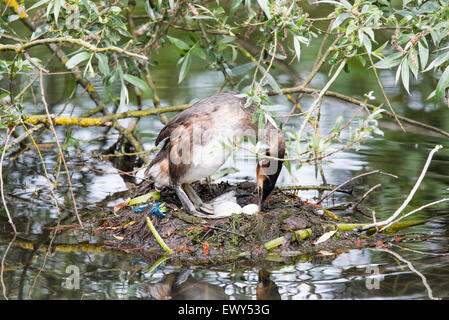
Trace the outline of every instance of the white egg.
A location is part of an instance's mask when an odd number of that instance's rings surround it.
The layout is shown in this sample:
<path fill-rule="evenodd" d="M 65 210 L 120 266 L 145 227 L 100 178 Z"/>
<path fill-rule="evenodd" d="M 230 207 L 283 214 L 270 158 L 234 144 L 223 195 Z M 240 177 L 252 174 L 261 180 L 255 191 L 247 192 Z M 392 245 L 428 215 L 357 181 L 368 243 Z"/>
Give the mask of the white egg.
<path fill-rule="evenodd" d="M 248 215 L 252 215 L 258 212 L 259 210 L 258 205 L 254 204 L 248 204 L 242 208 L 242 213 Z"/>
<path fill-rule="evenodd" d="M 241 214 L 242 210 L 241 206 L 234 202 L 230 201 L 224 201 L 219 203 L 214 206 L 214 216 L 225 217 L 231 216 L 233 214 Z"/>

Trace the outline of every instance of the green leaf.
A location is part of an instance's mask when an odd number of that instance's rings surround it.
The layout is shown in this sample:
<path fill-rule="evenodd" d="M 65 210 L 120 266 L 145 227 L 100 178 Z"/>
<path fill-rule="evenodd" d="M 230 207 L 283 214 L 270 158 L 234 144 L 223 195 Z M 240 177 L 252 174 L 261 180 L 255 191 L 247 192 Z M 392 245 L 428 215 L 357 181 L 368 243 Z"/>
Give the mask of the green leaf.
<path fill-rule="evenodd" d="M 151 95 L 152 93 L 151 89 L 150 88 L 146 82 L 140 78 L 137 77 L 129 74 L 124 74 L 123 77 L 124 80 L 130 83 L 135 86 L 141 90 L 145 93 Z"/>
<path fill-rule="evenodd" d="M 443 93 L 447 88 L 449 84 L 449 66 L 446 68 L 441 76 L 436 88 L 435 93 L 435 103 L 437 103 L 441 98 L 443 94 Z"/>
<path fill-rule="evenodd" d="M 365 27 L 364 29 L 363 27 L 363 32 L 369 36 L 373 42 L 375 42 L 375 38 L 373 30 L 371 28 Z"/>
<path fill-rule="evenodd" d="M 146 1 L 144 2 L 145 4 L 145 10 L 150 17 L 150 19 L 154 21 L 155 19 L 156 21 L 156 17 L 154 12 L 150 5 L 150 1 Z"/>
<path fill-rule="evenodd" d="M 376 54 L 382 55 L 381 51 L 386 47 L 389 42 L 387 40 L 385 43 L 380 46 L 380 47 L 373 51 L 373 53 L 378 53 Z"/>
<path fill-rule="evenodd" d="M 346 34 L 347 38 L 348 37 L 358 29 L 358 27 L 354 24 L 348 24 L 346 30 L 345 34 Z"/>
<path fill-rule="evenodd" d="M 91 54 L 88 52 L 81 52 L 71 57 L 66 63 L 66 67 L 69 69 L 71 69 L 78 65 L 80 63 L 90 58 Z"/>
<path fill-rule="evenodd" d="M 352 8 L 352 4 L 345 0 L 340 0 L 341 3 L 346 9 L 351 10 Z"/>
<path fill-rule="evenodd" d="M 276 81 L 271 75 L 272 74 L 268 73 L 266 75 L 266 79 L 268 83 L 272 88 L 274 90 L 280 94 L 281 95 L 282 95 L 282 91 Z M 266 73 L 266 69 L 264 67 L 260 66 L 259 67 L 259 68 L 262 74 L 264 74 Z"/>
<path fill-rule="evenodd" d="M 196 55 L 203 60 L 207 60 L 207 57 L 205 52 L 201 49 L 197 47 L 193 47 L 191 51 Z"/>
<path fill-rule="evenodd" d="M 119 32 L 122 33 L 122 31 L 123 30 L 126 31 L 127 29 L 127 27 L 125 23 L 118 17 L 117 16 L 109 15 L 109 19 L 114 22 L 114 23 L 119 29 L 115 29 Z M 128 35 L 130 37 L 132 36 L 127 32 L 122 34 L 126 35 L 124 36 Z"/>
<path fill-rule="evenodd" d="M 408 63 L 404 60 L 401 65 L 401 74 L 402 82 L 404 87 L 410 95 L 409 88 L 409 68 Z"/>
<path fill-rule="evenodd" d="M 372 49 L 372 45 L 370 40 L 369 37 L 365 36 L 363 38 L 363 44 L 368 54 L 371 55 Z"/>
<path fill-rule="evenodd" d="M 128 206 L 130 206 L 142 203 L 146 203 L 150 201 L 154 202 L 160 199 L 160 192 L 158 191 L 154 191 L 134 198 L 132 199 L 128 202 Z"/>
<path fill-rule="evenodd" d="M 434 59 L 424 71 L 425 72 L 429 71 L 430 70 L 439 66 L 445 62 L 449 59 L 449 51 L 445 52 L 445 53 L 438 56 Z"/>
<path fill-rule="evenodd" d="M 375 67 L 379 69 L 387 69 L 398 65 L 401 63 L 401 59 L 400 58 L 402 55 L 402 53 L 398 52 L 386 57 L 375 64 Z"/>
<path fill-rule="evenodd" d="M 416 55 L 414 55 L 415 51 L 413 48 L 412 48 L 408 57 L 407 61 L 410 68 L 410 69 L 415 77 L 416 80 L 418 77 L 418 73 L 419 69 L 418 62 L 416 58 Z M 415 57 L 414 62 L 415 60 L 415 65 L 413 62 L 412 55 Z"/>
<path fill-rule="evenodd" d="M 261 7 L 265 14 L 268 19 L 271 19 L 271 14 L 270 10 L 268 6 L 268 1 L 266 0 L 257 0 L 258 3 L 260 7 Z"/>
<path fill-rule="evenodd" d="M 186 76 L 190 68 L 191 62 L 191 56 L 189 51 L 183 58 L 178 80 L 178 84 L 182 82 Z"/>
<path fill-rule="evenodd" d="M 421 64 L 421 68 L 423 71 L 427 64 L 429 55 L 429 49 L 425 39 L 421 39 L 418 43 L 418 47 L 419 57 Z"/>
<path fill-rule="evenodd" d="M 349 13 L 342 13 L 341 15 L 340 13 L 334 21 L 332 25 L 331 31 L 332 30 L 341 25 L 345 20 L 351 16 L 351 14 Z"/>
<path fill-rule="evenodd" d="M 241 65 L 239 65 L 231 69 L 232 75 L 233 76 L 239 76 L 248 72 L 255 67 L 257 63 L 255 62 L 251 62 Z"/>
<path fill-rule="evenodd" d="M 395 80 L 395 84 L 397 84 L 399 80 L 401 73 L 402 66 L 403 60 L 402 60 L 400 65 L 398 67 L 396 71 Z"/>
<path fill-rule="evenodd" d="M 299 40 L 298 36 L 294 36 L 293 40 L 294 44 L 295 51 L 298 62 L 300 62 L 301 48 L 300 44 L 300 40 Z"/>
<path fill-rule="evenodd" d="M 54 7 L 53 11 L 55 18 L 56 23 L 58 22 L 58 18 L 60 10 L 65 1 L 63 0 L 55 0 L 54 3 Z"/>
<path fill-rule="evenodd" d="M 235 41 L 236 37 L 232 36 L 227 36 L 225 35 L 224 37 L 223 35 L 219 41 L 219 43 L 221 43 L 225 44 L 230 43 L 234 41 Z"/>
<path fill-rule="evenodd" d="M 97 53 L 96 56 L 96 57 L 98 61 L 98 67 L 100 72 L 105 76 L 109 74 L 110 72 L 109 68 L 108 57 L 105 55 L 101 53 Z"/>
<path fill-rule="evenodd" d="M 122 81 L 120 97 L 120 102 L 119 107 L 122 107 L 129 103 L 129 99 L 128 92 L 127 88 L 123 82 Z"/>
<path fill-rule="evenodd" d="M 81 0 L 81 1 L 83 5 L 88 11 L 90 16 L 89 19 L 95 19 L 99 16 L 99 12 L 96 4 L 90 1 L 86 0 Z"/>
<path fill-rule="evenodd" d="M 83 5 L 88 11 L 89 15 L 91 14 L 92 10 L 92 9 L 88 1 L 89 0 L 81 0 L 81 1 Z"/>
<path fill-rule="evenodd" d="M 258 121 L 258 127 L 259 129 L 263 129 L 265 124 L 265 114 L 266 113 L 262 112 L 259 114 Z"/>
<path fill-rule="evenodd" d="M 61 146 L 61 148 L 63 151 L 67 151 L 71 146 L 74 146 L 75 148 L 79 146 L 80 142 L 79 140 L 75 138 L 70 134 L 69 135 L 66 139 L 65 143 Z"/>
<path fill-rule="evenodd" d="M 226 11 L 221 7 L 219 7 L 213 11 L 214 15 L 217 16 L 222 14 Z"/>
<path fill-rule="evenodd" d="M 257 108 L 254 112 L 252 118 L 252 123 L 256 123 L 256 122 L 261 111 L 261 110 Z"/>
<path fill-rule="evenodd" d="M 41 0 L 37 2 L 30 7 L 25 10 L 28 12 L 46 3 L 50 1 L 51 0 Z"/>
<path fill-rule="evenodd" d="M 365 37 L 365 36 L 361 29 L 358 30 L 358 35 L 359 41 L 357 42 L 359 42 L 358 46 L 361 47 L 363 44 L 363 40 Z"/>
<path fill-rule="evenodd" d="M 229 47 L 230 47 L 232 51 L 232 55 L 231 62 L 235 62 L 235 61 L 237 58 L 238 52 L 236 47 L 232 45 L 229 45 Z"/>
<path fill-rule="evenodd" d="M 178 48 L 182 50 L 189 50 L 190 46 L 188 44 L 181 40 L 170 36 L 168 36 L 168 38 L 172 44 L 176 46 Z"/>
<path fill-rule="evenodd" d="M 284 165 L 289 173 L 290 174 L 292 174 L 291 162 L 289 161 L 285 161 L 284 163 L 283 161 Z"/>
<path fill-rule="evenodd" d="M 363 67 L 365 67 L 367 62 L 365 58 L 362 56 L 357 56 L 358 60 L 359 60 Z"/>
<path fill-rule="evenodd" d="M 45 15 L 47 19 L 50 19 L 50 14 L 52 11 L 54 4 L 54 3 L 52 0 L 48 5 L 46 9 L 46 13 Z"/>
<path fill-rule="evenodd" d="M 243 0 L 234 0 L 230 10 L 229 13 L 229 17 L 233 16 L 234 14 L 239 8 L 242 1 Z"/>
<path fill-rule="evenodd" d="M 343 116 L 339 115 L 341 116 L 338 116 L 334 127 L 331 131 L 332 132 L 338 132 L 340 129 L 342 125 L 344 120 Z"/>

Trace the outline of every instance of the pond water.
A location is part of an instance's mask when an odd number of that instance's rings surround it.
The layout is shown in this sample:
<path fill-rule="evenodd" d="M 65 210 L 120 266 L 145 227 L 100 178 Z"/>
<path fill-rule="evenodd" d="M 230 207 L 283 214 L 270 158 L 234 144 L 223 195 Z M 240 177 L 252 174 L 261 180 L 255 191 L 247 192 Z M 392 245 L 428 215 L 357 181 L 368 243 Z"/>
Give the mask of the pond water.
<path fill-rule="evenodd" d="M 163 256 L 155 263 L 149 264 L 136 253 L 107 249 L 102 246 L 103 239 L 83 231 L 62 231 L 52 240 L 49 227 L 56 227 L 58 217 L 40 161 L 34 149 L 29 149 L 14 160 L 5 157 L 3 168 L 7 205 L 20 234 L 14 238 L 2 206 L 0 218 L 0 246 L 3 298 L 17 299 L 158 299 L 170 297 L 174 299 L 394 299 L 449 298 L 449 226 L 448 205 L 444 203 L 421 211 L 414 217 L 434 219 L 424 224 L 402 230 L 399 234 L 416 233 L 416 241 L 400 242 L 388 249 L 354 249 L 338 254 L 306 254 L 255 262 L 243 261 L 222 265 L 205 267 L 183 266 Z M 336 185 L 364 172 L 377 169 L 397 175 L 399 179 L 373 174 L 354 181 L 352 195 L 338 194 L 323 203 L 327 208 L 356 201 L 375 184 L 383 184 L 363 202 L 363 207 L 375 210 L 378 219 L 386 218 L 400 206 L 418 178 L 430 150 L 438 143 L 444 148 L 436 154 L 420 187 L 406 211 L 419 207 L 427 203 L 447 197 L 449 185 L 449 145 L 446 138 L 410 126 L 406 135 L 388 118 L 379 123 L 385 136 L 374 136 L 357 150 L 349 149 L 335 155 L 323 165 L 327 182 Z M 113 206 L 125 198 L 126 185 L 111 165 L 92 156 L 113 144 L 117 137 L 115 132 L 102 129 L 74 128 L 71 136 L 85 143 L 77 150 L 69 148 L 72 179 L 78 206 L 83 214 L 103 212 L 112 214 Z M 177 85 L 177 56 L 170 50 L 152 58 L 158 62 L 153 74 L 163 106 L 191 103 L 215 93 L 224 80 L 220 72 L 206 70 L 199 61 L 194 61 L 192 72 L 183 83 Z M 411 85 L 411 97 L 394 84 L 394 72 L 384 71 L 380 75 L 395 110 L 400 114 L 449 131 L 449 111 L 442 105 L 436 107 L 426 99 L 436 79 L 420 79 Z M 374 77 L 354 64 L 350 73 L 343 74 L 331 89 L 355 97 L 373 90 L 379 104 L 383 102 Z M 62 110 L 74 87 L 69 75 L 46 77 L 47 98 L 54 114 Z M 240 149 L 224 166 L 236 171 L 218 180 L 232 183 L 255 179 L 255 157 Z M 321 130 L 326 133 L 333 127 L 336 118 L 342 114 L 346 120 L 353 116 L 359 107 L 334 99 L 325 98 L 322 110 Z M 284 169 L 278 182 L 279 186 L 304 185 L 320 185 L 322 181 L 312 164 L 293 170 L 293 177 Z M 62 214 L 61 225 L 76 224 L 64 172 L 59 172 L 60 185 L 56 191 Z M 162 125 L 157 117 L 149 117 L 139 121 L 138 132 L 142 135 L 146 148 L 152 148 L 154 139 Z M 40 140 L 44 162 L 52 177 L 57 169 L 57 155 L 53 143 L 53 135 L 46 133 Z M 300 66 L 292 64 L 292 68 L 302 79 L 306 77 L 313 63 L 317 46 L 304 50 Z M 83 97 L 74 110 L 75 115 L 92 108 L 94 103 Z M 279 68 L 277 78 L 283 87 L 292 86 L 293 80 Z M 328 77 L 325 69 L 312 83 L 312 87 L 321 87 Z M 302 191 L 297 194 L 304 200 L 314 201 L 318 191 Z M 279 114 L 288 113 L 289 106 L 283 97 L 273 97 L 272 102 L 287 105 Z M 360 214 L 342 211 L 358 220 L 370 221 Z M 306 95 L 300 102 L 306 108 L 311 104 L 312 98 Z M 300 127 L 301 119 L 291 118 L 289 126 Z M 66 135 L 67 128 L 57 128 L 61 142 Z M 79 271 L 79 286 L 69 278 Z M 70 114 L 73 105 L 69 104 L 62 114 Z M 33 110 L 33 100 L 30 95 L 28 110 Z M 149 99 L 143 103 L 147 107 L 153 107 Z M 54 249 L 46 252 L 51 240 Z M 95 85 L 103 95 L 100 83 Z M 126 126 L 129 120 L 122 120 Z M 86 141 L 104 135 L 93 141 Z"/>

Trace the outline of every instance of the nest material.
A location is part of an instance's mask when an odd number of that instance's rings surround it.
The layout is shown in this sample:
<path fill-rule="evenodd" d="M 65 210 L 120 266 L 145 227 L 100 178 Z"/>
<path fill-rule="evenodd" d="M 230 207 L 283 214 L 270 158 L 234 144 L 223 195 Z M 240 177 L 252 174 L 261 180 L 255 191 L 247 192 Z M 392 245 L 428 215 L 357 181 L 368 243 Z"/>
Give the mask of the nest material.
<path fill-rule="evenodd" d="M 187 215 L 184 211 L 178 199 L 172 189 L 161 190 L 161 201 L 166 202 L 168 209 L 163 219 L 148 213 L 153 206 L 149 206 L 138 214 L 127 205 L 118 212 L 118 216 L 110 216 L 107 220 L 107 225 L 113 228 L 117 246 L 132 248 L 141 247 L 148 250 L 162 250 L 147 225 L 146 217 L 149 216 L 154 226 L 169 247 L 179 251 L 202 252 L 204 243 L 207 242 L 211 251 L 215 250 L 222 252 L 233 250 L 245 251 L 255 247 L 262 247 L 265 242 L 284 235 L 286 240 L 292 239 L 292 231 L 307 228 L 312 228 L 313 234 L 307 241 L 291 241 L 287 244 L 294 247 L 290 249 L 298 250 L 298 246 L 311 248 L 311 242 L 324 232 L 322 227 L 336 222 L 332 218 L 319 213 L 316 207 L 303 203 L 300 198 L 291 193 L 275 190 L 267 201 L 265 211 L 251 216 L 243 215 L 236 215 L 220 219 L 203 219 Z M 197 183 L 194 187 L 196 191 L 204 201 L 208 201 L 226 192 L 235 191 L 238 203 L 242 206 L 256 202 L 255 184 L 247 182 L 231 185 L 225 182 L 218 184 L 203 184 Z M 332 246 L 331 241 L 328 246 Z"/>

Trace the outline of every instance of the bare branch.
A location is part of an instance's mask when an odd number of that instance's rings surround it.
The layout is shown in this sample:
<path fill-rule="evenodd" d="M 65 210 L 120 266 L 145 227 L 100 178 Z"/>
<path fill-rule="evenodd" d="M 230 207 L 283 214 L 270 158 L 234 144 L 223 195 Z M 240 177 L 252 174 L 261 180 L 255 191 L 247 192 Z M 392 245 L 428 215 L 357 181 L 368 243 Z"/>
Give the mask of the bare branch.
<path fill-rule="evenodd" d="M 72 196 L 73 204 L 76 216 L 81 227 L 82 228 L 84 228 L 78 212 L 77 207 L 76 201 L 73 190 L 71 180 L 70 173 L 68 169 L 62 149 L 58 138 L 49 112 L 48 105 L 45 98 L 45 92 L 43 82 L 43 74 L 41 70 L 40 73 L 40 85 L 42 102 L 43 102 L 47 115 L 51 130 L 52 131 L 56 141 L 61 159 L 64 165 L 67 175 L 68 182 L 71 195 Z"/>
<path fill-rule="evenodd" d="M 414 186 L 405 200 L 399 208 L 387 219 L 383 221 L 375 223 L 366 226 L 361 230 L 366 230 L 375 227 L 375 228 L 382 227 L 380 231 L 384 230 L 389 226 L 404 218 L 405 216 L 400 218 L 396 219 L 401 213 L 411 200 L 419 187 L 426 173 L 431 161 L 433 156 L 436 152 L 443 147 L 440 145 L 436 145 L 429 154 L 425 164 L 420 175 L 417 180 Z M 406 215 L 407 216 L 424 208 L 433 204 L 434 204 L 449 200 L 448 198 L 446 198 L 424 206 L 415 210 L 414 210 Z"/>
<path fill-rule="evenodd" d="M 380 170 L 374 170 L 372 171 L 360 174 L 349 179 L 336 187 L 329 193 L 316 203 L 319 204 L 324 200 L 335 192 L 343 186 L 348 183 L 361 177 L 377 173 L 390 176 L 395 178 L 399 178 L 398 177 L 392 174 L 384 172 Z"/>
<path fill-rule="evenodd" d="M 381 187 L 381 184 L 378 184 L 376 185 L 371 188 L 362 196 L 360 200 L 358 200 L 356 204 L 353 206 L 353 210 L 358 210 L 358 207 L 365 198 L 373 191 L 379 187 Z"/>
<path fill-rule="evenodd" d="M 112 51 L 132 57 L 141 59 L 147 61 L 149 57 L 131 52 L 121 48 L 113 46 L 99 48 L 85 41 L 84 40 L 66 37 L 61 37 L 59 38 L 52 38 L 40 39 L 32 41 L 22 44 L 0 44 L 0 51 L 14 51 L 18 53 L 22 53 L 32 47 L 39 45 L 46 44 L 44 45 L 59 43 L 70 43 L 78 45 L 87 49 L 92 52 L 99 53 L 103 52 Z"/>
<path fill-rule="evenodd" d="M 3 162 L 9 139 L 15 129 L 15 126 L 14 128 L 8 131 L 1 156 L 0 163 L 0 180 L 1 194 L 3 205 L 7 214 L 9 223 L 10 223 L 12 228 L 14 232 L 14 234 L 18 234 L 14 223 L 11 217 L 11 215 L 8 209 L 4 193 L 3 172 Z"/>

